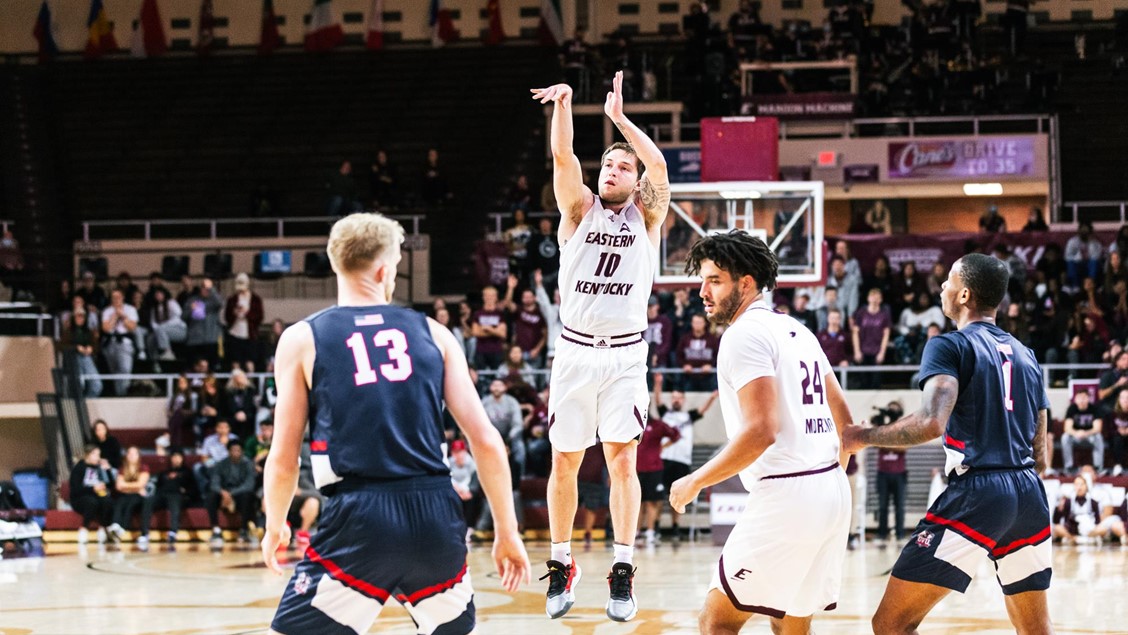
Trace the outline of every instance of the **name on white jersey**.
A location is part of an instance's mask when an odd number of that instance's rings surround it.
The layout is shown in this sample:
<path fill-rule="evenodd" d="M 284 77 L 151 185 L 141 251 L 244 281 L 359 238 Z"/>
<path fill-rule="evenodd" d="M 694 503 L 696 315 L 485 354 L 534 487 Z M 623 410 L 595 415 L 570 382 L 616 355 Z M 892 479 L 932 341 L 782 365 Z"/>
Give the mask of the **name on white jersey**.
<path fill-rule="evenodd" d="M 588 244 L 595 244 L 603 246 L 618 247 L 628 248 L 632 246 L 636 239 L 636 235 L 632 233 L 630 234 L 620 234 L 618 235 L 592 231 L 587 234 L 584 242 Z"/>
<path fill-rule="evenodd" d="M 610 295 L 627 296 L 635 285 L 632 283 L 599 283 L 581 280 L 576 282 L 574 290 L 578 293 L 593 295 Z"/>
<path fill-rule="evenodd" d="M 834 423 L 832 419 L 824 418 L 808 418 L 805 422 L 805 430 L 806 434 L 817 434 L 835 431 Z"/>

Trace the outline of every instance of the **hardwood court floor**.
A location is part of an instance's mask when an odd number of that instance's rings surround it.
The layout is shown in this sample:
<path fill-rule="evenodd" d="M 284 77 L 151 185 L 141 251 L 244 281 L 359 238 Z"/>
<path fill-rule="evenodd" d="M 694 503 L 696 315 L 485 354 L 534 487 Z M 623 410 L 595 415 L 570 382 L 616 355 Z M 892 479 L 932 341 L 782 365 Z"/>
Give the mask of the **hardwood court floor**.
<path fill-rule="evenodd" d="M 215 554 L 202 545 L 181 546 L 174 554 L 155 546 L 147 555 L 127 546 L 119 551 L 71 545 L 49 545 L 47 557 L 0 560 L 0 635 L 204 635 L 265 634 L 286 579 L 272 576 L 261 566 L 257 550 L 230 548 Z M 611 623 L 604 615 L 607 588 L 603 578 L 611 552 L 601 544 L 576 555 L 585 572 L 574 609 L 563 620 L 551 621 L 543 614 L 545 582 L 535 580 L 542 572 L 547 544 L 531 543 L 535 581 L 513 596 L 502 592 L 490 567 L 488 547 L 475 545 L 470 556 L 479 620 L 478 634 L 619 634 L 696 633 L 696 618 L 720 550 L 706 542 L 661 545 L 635 554 L 640 573 L 635 584 L 641 608 L 636 620 L 626 624 Z M 1128 632 L 1128 547 L 1106 546 L 1054 547 L 1054 582 L 1049 598 L 1058 635 Z M 848 554 L 839 609 L 816 617 L 815 629 L 820 635 L 869 633 L 869 620 L 882 594 L 889 569 L 900 547 L 881 548 L 871 544 Z M 920 628 L 922 635 L 1012 633 L 992 570 L 984 568 L 965 595 L 951 594 Z M 389 603 L 371 633 L 414 633 L 411 620 L 401 607 Z M 769 633 L 765 618 L 751 621 L 744 633 Z"/>

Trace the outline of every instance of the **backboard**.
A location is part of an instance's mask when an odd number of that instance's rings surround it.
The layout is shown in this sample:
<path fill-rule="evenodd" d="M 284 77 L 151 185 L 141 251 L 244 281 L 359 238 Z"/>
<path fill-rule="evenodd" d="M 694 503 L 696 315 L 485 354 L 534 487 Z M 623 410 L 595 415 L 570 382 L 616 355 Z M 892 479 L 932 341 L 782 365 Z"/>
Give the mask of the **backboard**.
<path fill-rule="evenodd" d="M 780 260 L 778 287 L 810 286 L 825 282 L 825 254 L 823 213 L 824 191 L 822 182 L 765 182 L 741 181 L 737 182 L 688 183 L 671 183 L 671 202 L 660 248 L 660 264 L 655 287 L 666 288 L 699 284 L 701 280 L 684 274 L 687 252 L 698 239 L 712 233 L 726 232 L 735 229 L 747 231 L 763 239 Z"/>

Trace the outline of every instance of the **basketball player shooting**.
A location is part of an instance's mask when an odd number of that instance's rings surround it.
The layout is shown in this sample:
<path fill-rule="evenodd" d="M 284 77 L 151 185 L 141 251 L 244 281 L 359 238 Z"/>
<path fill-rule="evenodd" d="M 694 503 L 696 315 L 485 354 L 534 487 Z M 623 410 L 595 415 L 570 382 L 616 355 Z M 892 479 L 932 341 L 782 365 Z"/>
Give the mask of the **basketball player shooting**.
<path fill-rule="evenodd" d="M 314 480 L 326 498 L 319 531 L 289 581 L 273 621 L 271 633 L 341 635 L 367 632 L 392 594 L 405 606 L 421 633 L 449 635 L 471 633 L 476 622 L 461 503 L 451 486 L 449 469 L 443 461 L 443 401 L 467 438 L 480 470 L 480 481 L 493 513 L 495 532 L 493 555 L 503 587 L 512 592 L 528 577 L 529 564 L 515 518 L 509 466 L 504 443 L 483 409 L 458 343 L 448 329 L 412 310 L 390 305 L 404 231 L 397 222 L 378 214 L 352 214 L 333 225 L 327 249 L 338 284 L 338 304 L 289 327 L 278 342 L 275 373 L 278 397 L 274 440 L 264 473 L 266 524 L 261 553 L 270 570 L 281 574 L 275 551 L 291 537 L 285 519 L 297 485 L 300 447 L 309 419 Z"/>
<path fill-rule="evenodd" d="M 841 428 L 853 422 L 832 367 L 813 333 L 794 318 L 774 311 L 763 294 L 774 287 L 779 265 L 775 255 L 762 240 L 737 230 L 713 235 L 696 242 L 687 259 L 686 273 L 702 276 L 701 296 L 710 321 L 728 326 L 718 350 L 718 393 L 729 443 L 705 465 L 671 485 L 670 505 L 680 513 L 705 488 L 737 475 L 749 493 L 746 508 L 726 542 L 699 620 L 700 631 L 711 635 L 737 633 L 753 614 L 769 615 L 773 634 L 808 635 L 814 612 L 833 609 L 838 601 L 851 511 L 851 494 L 843 467 L 848 456 L 841 452 Z"/>
<path fill-rule="evenodd" d="M 554 620 L 566 614 L 574 602 L 581 571 L 571 554 L 570 542 L 577 505 L 577 476 L 585 451 L 598 440 L 602 441 L 610 478 L 610 503 L 615 542 L 606 613 L 611 620 L 628 621 L 638 613 L 633 587 L 633 547 L 642 496 L 636 470 L 636 446 L 645 426 L 649 400 L 645 378 L 648 347 L 641 336 L 647 325 L 646 308 L 657 266 L 660 232 L 668 211 L 670 192 L 666 164 L 659 148 L 623 114 L 622 71 L 614 76 L 612 91 L 607 94 L 604 111 L 628 142 L 611 144 L 603 153 L 596 194 L 583 184 L 580 162 L 573 152 L 572 88 L 565 84 L 531 90 L 533 100 L 554 104 L 550 133 L 554 167 L 554 190 L 562 218 L 558 235 L 561 246 L 559 277 L 563 331 L 556 344 L 549 405 L 549 438 L 554 450 L 548 491 L 551 541 L 546 612 Z"/>

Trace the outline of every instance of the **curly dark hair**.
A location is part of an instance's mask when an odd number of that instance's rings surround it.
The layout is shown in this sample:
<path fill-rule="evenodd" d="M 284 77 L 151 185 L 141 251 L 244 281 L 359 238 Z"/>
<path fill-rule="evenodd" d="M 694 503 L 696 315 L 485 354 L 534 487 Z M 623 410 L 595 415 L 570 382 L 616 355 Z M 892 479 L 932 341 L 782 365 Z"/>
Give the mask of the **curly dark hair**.
<path fill-rule="evenodd" d="M 998 307 L 1007 291 L 1010 274 L 1009 267 L 1003 261 L 984 254 L 972 253 L 960 258 L 961 267 L 960 274 L 963 284 L 971 293 L 974 298 L 977 308 L 981 311 L 988 311 Z"/>
<path fill-rule="evenodd" d="M 689 275 L 698 275 L 703 260 L 713 260 L 719 268 L 729 272 L 735 279 L 750 274 L 761 290 L 770 290 L 775 287 L 779 264 L 777 258 L 764 241 L 742 230 L 732 230 L 727 233 L 712 234 L 698 241 L 691 249 L 686 262 L 685 272 Z"/>

